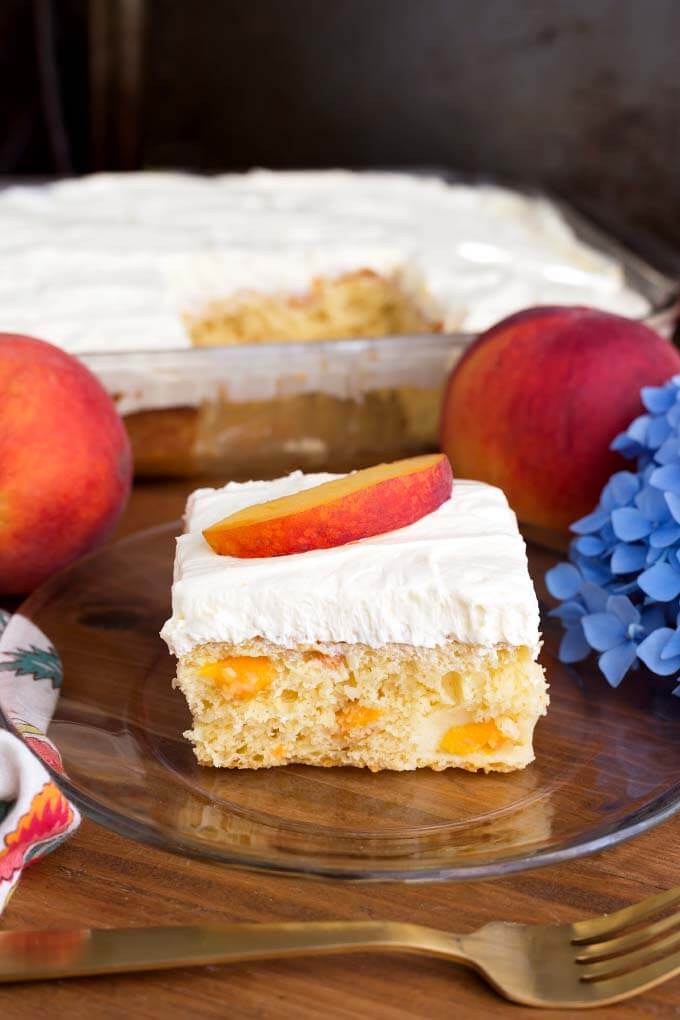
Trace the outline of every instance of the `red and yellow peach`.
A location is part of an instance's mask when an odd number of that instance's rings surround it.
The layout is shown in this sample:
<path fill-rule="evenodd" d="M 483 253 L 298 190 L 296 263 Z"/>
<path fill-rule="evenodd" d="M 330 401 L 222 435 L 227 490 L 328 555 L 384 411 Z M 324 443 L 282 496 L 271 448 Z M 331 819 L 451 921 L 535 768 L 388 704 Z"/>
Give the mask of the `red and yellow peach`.
<path fill-rule="evenodd" d="M 52 573 L 97 546 L 111 533 L 125 505 L 131 485 L 132 465 L 129 441 L 112 401 L 99 382 L 77 359 L 39 339 L 0 333 L 0 594 L 22 594 L 31 590 Z"/>
<path fill-rule="evenodd" d="M 660 384 L 680 370 L 680 354 L 668 341 L 640 323 L 600 311 L 578 307 L 537 307 L 510 316 L 478 338 L 455 367 L 446 392 L 441 421 L 441 442 L 456 475 L 485 481 L 501 487 L 521 521 L 545 528 L 561 530 L 593 508 L 608 477 L 625 463 L 610 447 L 611 441 L 641 412 L 640 387 Z"/>

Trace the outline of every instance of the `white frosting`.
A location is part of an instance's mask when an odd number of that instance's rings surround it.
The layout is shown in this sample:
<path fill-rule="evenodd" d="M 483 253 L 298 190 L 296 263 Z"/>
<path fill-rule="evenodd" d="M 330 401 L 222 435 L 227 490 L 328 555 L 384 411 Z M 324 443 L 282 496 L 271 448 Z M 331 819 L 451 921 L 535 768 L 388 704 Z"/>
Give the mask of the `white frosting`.
<path fill-rule="evenodd" d="M 173 653 L 183 656 L 198 644 L 214 641 L 237 643 L 259 636 L 287 648 L 304 643 L 363 643 L 375 648 L 392 642 L 434 647 L 452 639 L 466 643 L 526 645 L 536 650 L 540 642 L 538 603 L 528 571 L 525 546 L 503 492 L 484 483 L 455 479 L 452 498 L 431 514 L 405 528 L 335 548 L 282 557 L 241 559 L 216 555 L 202 536 L 202 529 L 243 508 L 305 489 L 339 476 L 298 472 L 276 481 L 232 483 L 220 489 L 198 489 L 187 504 L 186 533 L 178 538 L 172 596 L 172 614 L 161 633 Z"/>
<path fill-rule="evenodd" d="M 507 314 L 532 304 L 582 303 L 638 317 L 650 310 L 647 300 L 626 287 L 620 265 L 581 242 L 551 203 L 493 186 L 450 185 L 437 178 L 373 172 L 357 174 L 342 171 L 278 173 L 257 171 L 248 174 L 205 177 L 168 173 L 100 174 L 46 186 L 15 186 L 0 191 L 0 303 L 3 329 L 41 336 L 74 353 L 177 350 L 191 346 L 180 315 L 242 290 L 304 292 L 315 275 L 335 275 L 361 267 L 395 275 L 399 283 L 450 332 L 480 331 Z M 151 378 L 158 365 L 150 358 L 133 377 L 120 358 L 118 366 L 110 362 L 101 376 L 110 391 L 125 394 L 124 413 L 143 407 L 173 406 L 182 387 L 181 376 Z M 216 394 L 216 380 L 203 373 L 183 389 L 183 403 L 197 403 Z M 252 399 L 252 391 L 242 397 L 232 380 L 231 399 Z M 317 376 L 314 387 L 323 389 L 323 375 Z"/>

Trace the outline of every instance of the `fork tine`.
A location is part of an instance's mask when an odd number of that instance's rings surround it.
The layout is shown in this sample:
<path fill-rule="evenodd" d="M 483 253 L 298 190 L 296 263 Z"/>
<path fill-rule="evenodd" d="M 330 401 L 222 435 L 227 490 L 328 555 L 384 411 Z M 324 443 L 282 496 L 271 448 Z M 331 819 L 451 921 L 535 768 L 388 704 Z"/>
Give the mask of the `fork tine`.
<path fill-rule="evenodd" d="M 572 940 L 573 944 L 589 943 L 610 936 L 623 929 L 658 913 L 668 907 L 680 902 L 680 887 L 675 888 L 648 898 L 638 903 L 606 915 L 582 921 L 575 922 L 572 926 Z"/>
<path fill-rule="evenodd" d="M 587 981 L 596 978 L 605 978 L 609 975 L 614 976 L 623 972 L 637 970 L 658 959 L 663 955 L 667 955 L 675 951 L 680 953 L 680 932 L 676 933 L 636 951 L 602 961 L 589 963 L 584 966 L 583 972 L 579 975 L 582 980 Z"/>
<path fill-rule="evenodd" d="M 602 1003 L 618 1001 L 643 992 L 675 976 L 680 974 L 680 951 L 662 960 L 632 972 L 608 980 L 604 979 L 586 983 L 592 997 Z"/>
<path fill-rule="evenodd" d="M 610 940 L 597 942 L 583 947 L 576 957 L 577 962 L 582 963 L 597 960 L 606 956 L 619 955 L 629 950 L 643 945 L 670 930 L 680 927 L 680 910 L 667 917 L 629 934 L 617 937 Z"/>

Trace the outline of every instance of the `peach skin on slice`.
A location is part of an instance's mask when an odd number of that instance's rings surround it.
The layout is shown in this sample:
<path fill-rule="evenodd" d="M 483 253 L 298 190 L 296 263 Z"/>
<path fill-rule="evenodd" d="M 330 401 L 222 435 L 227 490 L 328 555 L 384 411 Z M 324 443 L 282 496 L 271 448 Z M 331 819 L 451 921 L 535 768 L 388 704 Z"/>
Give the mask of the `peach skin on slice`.
<path fill-rule="evenodd" d="M 416 457 L 359 471 L 292 495 L 249 507 L 221 520 L 203 531 L 204 536 L 215 553 L 241 558 L 273 557 L 338 546 L 407 526 L 436 509 L 451 496 L 453 477 L 448 459 L 442 453 Z"/>

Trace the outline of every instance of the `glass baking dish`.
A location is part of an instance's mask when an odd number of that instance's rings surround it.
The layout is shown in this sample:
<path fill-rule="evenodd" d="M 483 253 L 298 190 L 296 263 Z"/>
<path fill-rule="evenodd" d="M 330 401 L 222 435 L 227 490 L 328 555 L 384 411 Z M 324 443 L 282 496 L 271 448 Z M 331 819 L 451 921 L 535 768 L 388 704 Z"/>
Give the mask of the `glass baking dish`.
<path fill-rule="evenodd" d="M 114 396 L 132 439 L 137 476 L 183 476 L 212 474 L 235 479 L 272 477 L 295 469 L 343 471 L 436 449 L 442 393 L 450 370 L 475 336 L 468 334 L 430 334 L 380 338 L 262 344 L 131 353 L 100 353 L 79 355 Z M 676 324 L 680 289 L 676 283 L 570 207 L 550 196 L 581 240 L 617 259 L 630 286 L 647 298 L 652 310 L 644 321 L 669 337 Z"/>

